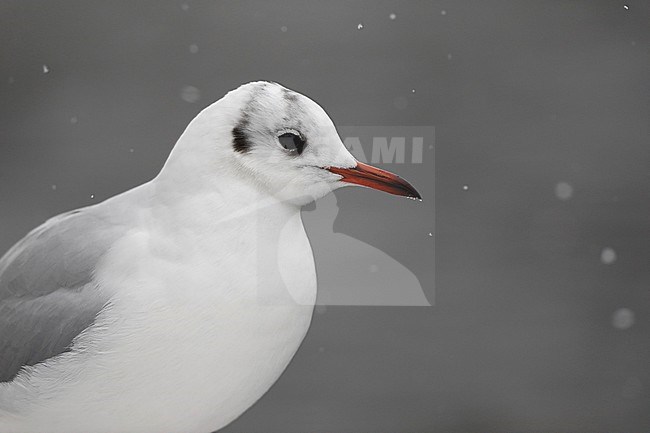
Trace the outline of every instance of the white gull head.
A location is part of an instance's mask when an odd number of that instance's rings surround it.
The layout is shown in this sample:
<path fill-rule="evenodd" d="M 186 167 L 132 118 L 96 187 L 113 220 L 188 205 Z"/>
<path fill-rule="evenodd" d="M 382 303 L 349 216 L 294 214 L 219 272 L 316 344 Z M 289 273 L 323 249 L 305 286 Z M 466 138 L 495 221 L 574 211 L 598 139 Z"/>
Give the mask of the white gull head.
<path fill-rule="evenodd" d="M 330 117 L 317 103 L 305 96 L 272 82 L 260 81 L 242 85 L 205 109 L 190 123 L 173 150 L 157 181 L 171 180 L 196 189 L 212 188 L 228 194 L 224 189 L 239 185 L 236 191 L 245 200 L 247 190 L 256 195 L 262 194 L 298 206 L 306 204 L 342 186 L 356 184 L 414 198 L 420 198 L 414 188 L 397 176 L 356 161 L 344 145 Z"/>

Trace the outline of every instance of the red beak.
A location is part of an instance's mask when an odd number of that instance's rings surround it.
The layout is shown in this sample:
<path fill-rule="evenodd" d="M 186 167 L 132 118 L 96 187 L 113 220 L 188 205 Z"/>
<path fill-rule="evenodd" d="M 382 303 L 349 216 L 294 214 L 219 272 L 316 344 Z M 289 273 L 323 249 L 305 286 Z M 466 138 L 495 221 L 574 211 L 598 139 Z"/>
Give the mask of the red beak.
<path fill-rule="evenodd" d="M 393 194 L 421 200 L 421 196 L 413 186 L 403 179 L 392 173 L 357 161 L 357 167 L 345 168 L 332 167 L 326 168 L 333 173 L 342 176 L 341 182 L 344 182 L 364 186 Z"/>

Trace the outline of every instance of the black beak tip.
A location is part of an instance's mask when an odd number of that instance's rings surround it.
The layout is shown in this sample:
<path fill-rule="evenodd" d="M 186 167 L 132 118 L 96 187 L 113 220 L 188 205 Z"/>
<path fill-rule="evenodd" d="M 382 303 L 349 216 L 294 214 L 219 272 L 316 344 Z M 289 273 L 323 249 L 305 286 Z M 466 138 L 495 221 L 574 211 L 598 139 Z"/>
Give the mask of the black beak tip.
<path fill-rule="evenodd" d="M 415 200 L 419 201 L 423 201 L 423 200 L 420 194 L 413 186 L 406 182 L 406 186 L 405 190 L 407 194 L 405 194 L 406 197 Z"/>

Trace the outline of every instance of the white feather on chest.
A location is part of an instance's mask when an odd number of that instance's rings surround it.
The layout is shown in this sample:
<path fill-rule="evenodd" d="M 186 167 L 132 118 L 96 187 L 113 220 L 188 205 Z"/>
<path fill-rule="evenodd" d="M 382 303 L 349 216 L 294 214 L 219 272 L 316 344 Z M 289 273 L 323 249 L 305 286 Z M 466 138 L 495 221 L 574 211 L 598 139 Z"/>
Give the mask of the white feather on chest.
<path fill-rule="evenodd" d="M 96 278 L 101 289 L 111 292 L 112 302 L 100 316 L 95 325 L 77 340 L 76 346 L 87 348 L 77 362 L 62 358 L 53 360 L 49 368 L 37 370 L 31 381 L 40 382 L 39 410 L 32 411 L 29 422 L 37 429 L 46 425 L 49 432 L 94 432 L 97 426 L 105 426 L 113 432 L 130 431 L 137 425 L 141 432 L 212 431 L 232 421 L 264 394 L 284 370 L 298 348 L 308 329 L 316 296 L 316 278 L 312 252 L 298 212 L 280 213 L 273 218 L 285 218 L 285 224 L 265 224 L 269 216 L 250 215 L 246 222 L 239 218 L 221 222 L 221 230 L 193 235 L 184 230 L 181 237 L 171 230 L 166 234 L 155 231 L 156 224 L 147 223 L 148 230 L 134 231 L 115 244 L 97 271 Z M 70 383 L 54 386 L 43 394 L 42 382 L 48 380 L 48 371 L 64 370 Z M 74 424 L 61 415 L 74 406 Z M 223 229 L 229 224 L 246 227 L 246 231 Z M 69 425 L 79 426 L 79 430 L 71 431 Z"/>

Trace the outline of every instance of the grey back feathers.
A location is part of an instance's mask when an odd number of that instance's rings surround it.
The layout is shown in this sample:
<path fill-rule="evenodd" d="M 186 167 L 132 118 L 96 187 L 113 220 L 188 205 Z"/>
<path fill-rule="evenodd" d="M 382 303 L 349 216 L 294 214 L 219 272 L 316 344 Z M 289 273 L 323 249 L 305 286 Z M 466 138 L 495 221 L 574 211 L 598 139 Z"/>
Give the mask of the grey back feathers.
<path fill-rule="evenodd" d="M 31 232 L 6 253 L 0 260 L 0 382 L 12 380 L 20 371 L 23 366 L 31 366 L 69 350 L 75 337 L 92 324 L 98 314 L 109 300 L 101 295 L 94 285 L 93 274 L 96 265 L 113 241 L 122 235 L 121 227 L 111 224 L 82 209 L 63 214 L 51 219 Z"/>

